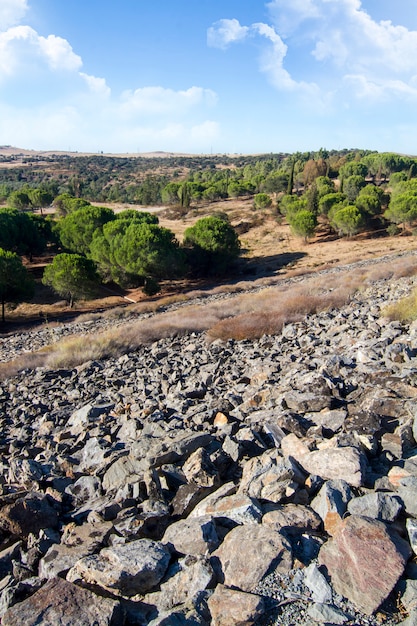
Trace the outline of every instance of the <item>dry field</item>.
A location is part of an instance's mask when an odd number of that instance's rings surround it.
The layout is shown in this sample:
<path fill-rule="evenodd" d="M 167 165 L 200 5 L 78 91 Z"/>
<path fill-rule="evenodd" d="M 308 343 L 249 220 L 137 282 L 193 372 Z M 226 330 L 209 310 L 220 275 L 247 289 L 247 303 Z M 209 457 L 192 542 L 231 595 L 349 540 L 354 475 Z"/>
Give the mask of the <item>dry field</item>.
<path fill-rule="evenodd" d="M 417 240 L 412 236 L 386 237 L 376 233 L 363 233 L 351 239 L 337 239 L 324 228 L 320 229 L 316 237 L 306 244 L 300 238 L 294 237 L 285 221 L 280 222 L 273 210 L 254 211 L 251 200 L 231 199 L 192 209 L 184 216 L 171 209 L 142 207 L 137 209 L 157 212 L 161 225 L 173 231 L 180 242 L 185 230 L 200 218 L 218 212 L 227 214 L 233 226 L 237 228 L 242 245 L 242 257 L 234 274 L 218 284 L 184 280 L 162 284 L 161 295 L 151 299 L 144 296 L 140 289 L 123 293 L 103 289 L 100 298 L 92 301 L 77 303 L 75 311 L 70 311 L 65 302 L 59 300 L 45 288 L 40 287 L 32 303 L 25 303 L 7 310 L 8 324 L 4 331 L 9 332 L 18 324 L 29 324 L 57 319 L 70 314 L 105 309 L 128 303 L 171 297 L 186 297 L 187 293 L 205 290 L 243 291 L 254 284 L 272 284 L 279 278 L 305 273 L 309 274 L 324 268 L 383 256 L 417 248 Z M 39 258 L 32 268 L 37 278 L 41 277 L 44 260 Z M 113 208 L 117 211 L 133 207 L 116 204 Z"/>

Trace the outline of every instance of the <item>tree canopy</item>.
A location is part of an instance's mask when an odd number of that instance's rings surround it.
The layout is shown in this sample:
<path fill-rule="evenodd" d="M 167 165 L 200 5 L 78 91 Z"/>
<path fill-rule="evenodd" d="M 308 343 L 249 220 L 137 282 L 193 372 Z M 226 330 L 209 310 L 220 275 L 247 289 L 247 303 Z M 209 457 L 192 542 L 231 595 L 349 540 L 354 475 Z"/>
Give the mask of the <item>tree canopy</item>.
<path fill-rule="evenodd" d="M 220 217 L 213 216 L 200 219 L 191 227 L 185 230 L 183 245 L 191 251 L 190 258 L 192 269 L 198 273 L 220 273 L 224 272 L 231 262 L 239 256 L 240 252 L 240 242 L 237 234 L 231 225 Z"/>
<path fill-rule="evenodd" d="M 75 301 L 95 295 L 99 281 L 94 262 L 78 254 L 73 254 L 64 253 L 56 255 L 51 264 L 45 268 L 42 283 L 49 286 L 59 295 L 68 301 L 71 308 Z"/>
<path fill-rule="evenodd" d="M 0 248 L 0 290 L 1 312 L 1 317 L 3 324 L 5 321 L 5 302 L 17 302 L 26 299 L 32 298 L 34 286 L 33 282 L 29 276 L 26 269 L 23 265 L 21 259 L 16 253 Z"/>
<path fill-rule="evenodd" d="M 58 231 L 62 245 L 68 250 L 80 254 L 88 255 L 93 237 L 95 231 L 106 223 L 115 219 L 115 213 L 109 208 L 87 205 L 67 215 L 58 223 Z"/>

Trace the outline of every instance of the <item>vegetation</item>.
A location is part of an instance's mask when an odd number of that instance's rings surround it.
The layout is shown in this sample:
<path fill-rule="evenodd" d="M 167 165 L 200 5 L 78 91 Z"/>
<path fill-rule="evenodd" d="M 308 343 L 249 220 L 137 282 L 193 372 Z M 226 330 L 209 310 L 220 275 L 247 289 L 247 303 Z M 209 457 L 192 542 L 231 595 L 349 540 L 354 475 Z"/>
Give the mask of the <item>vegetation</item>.
<path fill-rule="evenodd" d="M 254 224 L 267 219 L 281 220 L 289 225 L 293 233 L 306 241 L 323 232 L 342 237 L 352 237 L 362 230 L 380 230 L 394 236 L 400 224 L 402 234 L 413 233 L 417 220 L 417 158 L 359 150 L 320 151 L 246 156 L 164 156 L 160 158 L 66 155 L 25 157 L 21 155 L 0 156 L 0 236 L 0 247 L 4 250 L 30 259 L 47 251 L 51 255 L 71 252 L 95 263 L 101 282 L 114 282 L 123 287 L 142 285 L 146 293 L 157 293 L 159 281 L 185 276 L 226 275 L 240 254 L 241 244 L 231 222 L 217 211 L 215 202 L 232 198 L 247 198 L 259 214 L 251 220 Z M 183 243 L 179 243 L 171 231 L 160 226 L 155 215 L 129 210 L 118 213 L 92 202 L 106 202 L 169 206 L 173 216 L 198 216 L 202 207 L 206 215 L 185 231 Z M 54 217 L 44 217 L 42 213 L 46 207 L 53 207 Z M 240 224 L 241 234 L 251 225 Z"/>
<path fill-rule="evenodd" d="M 236 232 L 228 222 L 220 217 L 213 216 L 198 220 L 194 226 L 187 229 L 184 234 L 184 246 L 189 249 L 189 258 L 191 267 L 193 272 L 201 275 L 218 274 L 222 274 L 230 267 L 230 263 L 234 261 L 239 255 L 240 251 L 240 243 Z"/>
<path fill-rule="evenodd" d="M 19 256 L 15 253 L 0 248 L 0 290 L 1 312 L 1 319 L 4 324 L 5 320 L 5 302 L 17 302 L 24 299 L 30 299 L 33 293 L 33 282 L 28 275 L 26 270 Z"/>
<path fill-rule="evenodd" d="M 411 295 L 402 299 L 398 302 L 391 305 L 385 308 L 383 314 L 391 320 L 397 320 L 406 323 L 414 321 L 417 319 L 417 290 L 414 290 Z"/>
<path fill-rule="evenodd" d="M 43 283 L 51 287 L 59 295 L 67 300 L 71 308 L 76 300 L 94 296 L 97 290 L 98 280 L 95 266 L 93 262 L 80 255 L 63 253 L 56 256 L 50 265 L 45 268 L 43 279 Z"/>

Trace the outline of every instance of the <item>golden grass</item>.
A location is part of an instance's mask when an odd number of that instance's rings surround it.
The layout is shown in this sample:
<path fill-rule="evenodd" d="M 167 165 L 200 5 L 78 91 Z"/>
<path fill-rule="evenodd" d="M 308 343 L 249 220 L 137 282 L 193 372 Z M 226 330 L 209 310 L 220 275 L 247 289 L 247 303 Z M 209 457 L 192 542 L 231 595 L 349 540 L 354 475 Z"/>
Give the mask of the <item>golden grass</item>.
<path fill-rule="evenodd" d="M 402 299 L 395 303 L 388 306 L 382 311 L 383 315 L 391 320 L 397 320 L 403 322 L 411 322 L 417 319 L 417 289 L 415 289 L 411 295 Z"/>
<path fill-rule="evenodd" d="M 116 357 L 163 338 L 178 336 L 193 332 L 206 332 L 208 341 L 233 339 L 237 340 L 256 339 L 264 335 L 280 333 L 285 324 L 298 321 L 320 311 L 339 308 L 348 302 L 354 294 L 376 280 L 393 279 L 417 274 L 417 259 L 400 259 L 392 263 L 383 263 L 352 271 L 321 275 L 310 274 L 302 284 L 287 286 L 269 286 L 254 292 L 241 292 L 247 284 L 243 282 L 235 285 L 235 296 L 197 304 L 186 304 L 188 298 L 208 295 L 218 292 L 216 288 L 210 291 L 197 291 L 152 302 L 146 302 L 120 307 L 97 314 L 88 314 L 77 318 L 79 322 L 101 318 L 122 321 L 118 326 L 94 335 L 75 335 L 52 344 L 39 352 L 24 354 L 12 362 L 0 365 L 0 377 L 5 378 L 23 369 L 41 366 L 52 369 L 74 367 L 90 360 Z M 386 309 L 383 313 L 391 318 L 406 321 L 417 318 L 417 290 L 411 297 Z M 175 310 L 164 311 L 165 307 L 184 302 L 184 305 Z M 148 318 L 135 319 L 137 315 L 149 312 L 158 313 Z"/>

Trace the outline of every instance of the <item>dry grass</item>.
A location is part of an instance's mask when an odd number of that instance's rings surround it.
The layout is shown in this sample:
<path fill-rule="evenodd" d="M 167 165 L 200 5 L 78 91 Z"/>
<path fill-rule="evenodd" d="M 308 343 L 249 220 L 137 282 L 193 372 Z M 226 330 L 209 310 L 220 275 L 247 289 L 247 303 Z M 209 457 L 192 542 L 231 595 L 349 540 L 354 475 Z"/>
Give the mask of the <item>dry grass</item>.
<path fill-rule="evenodd" d="M 122 321 L 118 326 L 94 335 L 74 336 L 53 344 L 36 353 L 23 355 L 14 361 L 0 366 L 0 377 L 10 376 L 20 370 L 42 366 L 52 369 L 74 367 L 86 361 L 120 356 L 159 339 L 178 336 L 193 332 L 206 332 L 209 341 L 233 339 L 237 340 L 256 339 L 263 335 L 280 333 L 285 324 L 298 321 L 320 311 L 339 308 L 348 302 L 355 293 L 377 280 L 396 279 L 417 274 L 417 258 L 404 258 L 391 263 L 382 263 L 358 270 L 322 275 L 310 274 L 302 284 L 290 286 L 270 286 L 254 292 L 243 292 L 248 284 L 243 282 L 234 285 L 234 296 L 198 304 L 186 304 L 186 299 L 210 295 L 217 292 L 216 288 L 210 291 L 196 291 L 152 302 L 146 302 L 117 308 L 98 314 L 88 314 L 77 318 L 79 322 L 101 318 Z M 413 296 L 387 309 L 384 314 L 393 319 L 407 321 L 417 318 L 417 290 Z M 184 302 L 184 306 L 174 310 L 163 310 L 171 305 Z M 147 318 L 136 319 L 137 315 L 150 312 L 157 314 Z"/>
<path fill-rule="evenodd" d="M 383 310 L 383 315 L 387 317 L 391 320 L 397 320 L 403 322 L 411 322 L 417 319 L 417 289 L 409 296 L 402 299 L 396 303 L 390 305 Z"/>

